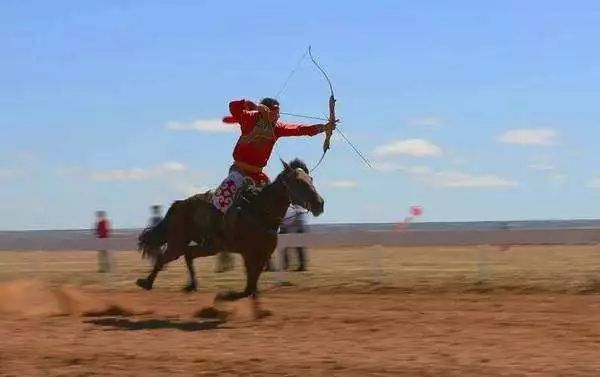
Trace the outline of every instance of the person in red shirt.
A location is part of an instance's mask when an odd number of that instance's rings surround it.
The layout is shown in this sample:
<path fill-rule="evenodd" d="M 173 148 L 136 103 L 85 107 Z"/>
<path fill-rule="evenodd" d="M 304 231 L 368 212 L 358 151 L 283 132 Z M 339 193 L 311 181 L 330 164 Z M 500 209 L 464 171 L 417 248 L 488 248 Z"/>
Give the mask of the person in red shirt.
<path fill-rule="evenodd" d="M 108 219 L 105 211 L 97 211 L 96 213 L 95 236 L 100 239 L 99 244 L 98 256 L 99 266 L 99 272 L 103 273 L 106 272 L 111 272 L 113 268 L 113 263 L 112 256 L 107 247 L 107 241 L 111 234 L 110 223 Z"/>
<path fill-rule="evenodd" d="M 274 146 L 279 137 L 302 136 L 313 136 L 335 128 L 335 122 L 330 122 L 326 124 L 318 124 L 308 125 L 283 122 L 279 120 L 279 102 L 272 98 L 263 98 L 258 105 L 246 99 L 230 101 L 229 106 L 231 115 L 222 119 L 226 123 L 239 123 L 241 133 L 233 152 L 233 164 L 229 170 L 229 174 L 215 191 L 213 198 L 213 205 L 223 213 L 232 205 L 236 193 L 246 178 L 252 179 L 256 185 L 262 186 L 268 183 L 269 179 L 263 171 L 271 155 Z"/>
<path fill-rule="evenodd" d="M 106 216 L 106 212 L 104 211 L 97 211 L 96 214 L 97 220 L 95 228 L 96 228 L 96 237 L 101 239 L 108 238 L 109 238 L 110 234 L 110 225 L 109 221 Z"/>

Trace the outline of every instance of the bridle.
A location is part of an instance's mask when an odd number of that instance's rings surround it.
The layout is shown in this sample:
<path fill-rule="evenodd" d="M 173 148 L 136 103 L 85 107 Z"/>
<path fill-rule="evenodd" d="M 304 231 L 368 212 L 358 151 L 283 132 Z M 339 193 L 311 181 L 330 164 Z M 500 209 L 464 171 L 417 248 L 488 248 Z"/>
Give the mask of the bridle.
<path fill-rule="evenodd" d="M 310 213 L 312 206 L 308 200 L 301 200 L 297 191 L 288 181 L 286 176 L 284 176 L 279 178 L 284 188 L 284 195 L 289 203 L 300 205 L 307 210 L 305 212 L 297 213 L 291 216 L 285 217 L 275 216 L 270 208 L 260 208 L 257 212 L 251 211 L 255 213 L 255 215 L 243 210 L 238 206 L 237 209 L 241 215 L 245 216 L 256 225 L 264 229 L 267 233 L 276 235 L 278 229 L 266 226 L 261 222 L 260 218 L 271 220 L 280 224 L 284 221 L 298 216 Z M 259 218 L 256 218 L 257 214 Z"/>
<path fill-rule="evenodd" d="M 304 212 L 296 213 L 293 215 L 282 218 L 282 222 L 293 218 L 299 216 L 310 213 L 312 209 L 311 203 L 307 200 L 300 200 L 298 195 L 292 187 L 291 187 L 285 178 L 282 183 L 285 189 L 286 189 L 286 193 L 288 197 L 289 202 L 294 205 L 298 205 L 304 208 L 305 210 Z"/>

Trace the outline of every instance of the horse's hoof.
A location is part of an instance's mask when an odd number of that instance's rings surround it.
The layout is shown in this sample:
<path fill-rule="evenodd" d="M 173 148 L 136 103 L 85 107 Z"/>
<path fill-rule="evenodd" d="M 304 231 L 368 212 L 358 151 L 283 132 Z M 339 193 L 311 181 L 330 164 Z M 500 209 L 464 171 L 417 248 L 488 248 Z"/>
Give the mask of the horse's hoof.
<path fill-rule="evenodd" d="M 238 299 L 242 297 L 241 296 L 240 293 L 233 291 L 229 291 L 225 292 L 219 292 L 215 297 L 215 301 L 233 301 Z"/>
<path fill-rule="evenodd" d="M 145 279 L 139 278 L 141 279 L 137 279 L 136 284 L 137 285 L 142 288 L 146 290 L 151 290 L 153 285 L 152 281 L 148 280 L 150 279 Z"/>
<path fill-rule="evenodd" d="M 226 301 L 230 300 L 228 298 L 230 294 L 230 292 L 218 292 L 215 297 L 214 300 L 215 301 Z"/>
<path fill-rule="evenodd" d="M 196 292 L 197 290 L 197 285 L 195 284 L 188 284 L 181 290 L 186 293 Z"/>

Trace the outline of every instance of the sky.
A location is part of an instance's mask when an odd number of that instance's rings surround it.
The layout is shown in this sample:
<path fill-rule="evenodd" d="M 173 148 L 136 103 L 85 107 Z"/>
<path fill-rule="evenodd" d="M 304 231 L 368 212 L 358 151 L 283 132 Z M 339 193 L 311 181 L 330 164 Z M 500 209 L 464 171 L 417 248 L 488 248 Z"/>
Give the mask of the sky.
<path fill-rule="evenodd" d="M 228 101 L 241 98 L 254 100 L 279 94 L 282 111 L 317 116 L 326 115 L 329 86 L 322 75 L 305 55 L 308 45 L 333 82 L 341 130 L 373 164 L 369 168 L 337 133 L 320 167 L 313 173 L 315 185 L 326 201 L 324 214 L 310 222 L 403 222 L 411 205 L 423 206 L 422 221 L 600 218 L 600 93 L 600 51 L 596 45 L 600 30 L 600 3 L 592 1 L 413 2 L 283 1 L 238 2 L 178 1 L 32 1 L 0 2 L 0 230 L 89 228 L 96 210 L 106 210 L 115 227 L 141 227 L 148 221 L 150 204 L 168 205 L 173 201 L 216 186 L 226 176 L 239 130 L 218 120 L 228 113 Z M 323 135 L 279 140 L 266 172 L 273 178 L 281 170 L 279 159 L 301 158 L 311 167 L 321 158 Z"/>

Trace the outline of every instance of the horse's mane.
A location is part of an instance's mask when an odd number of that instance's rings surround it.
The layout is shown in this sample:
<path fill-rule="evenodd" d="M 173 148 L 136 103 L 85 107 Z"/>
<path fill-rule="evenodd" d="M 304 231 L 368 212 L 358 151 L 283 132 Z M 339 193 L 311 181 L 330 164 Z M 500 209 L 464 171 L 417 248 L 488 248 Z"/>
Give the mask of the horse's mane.
<path fill-rule="evenodd" d="M 306 174 L 309 174 L 309 170 L 307 166 L 304 161 L 300 160 L 299 158 L 295 158 L 295 159 L 289 162 L 289 164 L 290 168 L 295 169 L 301 168 Z"/>
<path fill-rule="evenodd" d="M 274 184 L 279 184 L 283 179 L 285 175 L 287 170 L 283 169 L 271 183 L 265 186 L 261 187 L 260 186 L 251 184 L 244 187 L 240 193 L 242 200 L 237 204 L 243 207 L 247 205 L 251 205 L 256 202 L 255 199 L 257 199 L 264 190 L 268 187 L 273 187 Z M 291 169 L 296 169 L 301 168 L 307 175 L 309 171 L 306 165 L 303 161 L 298 158 L 294 158 L 296 159 L 291 160 L 288 164 Z"/>

